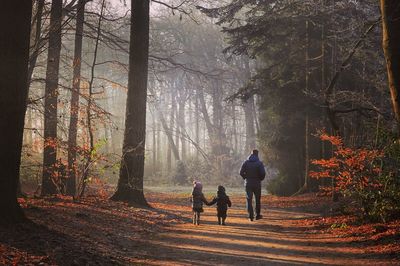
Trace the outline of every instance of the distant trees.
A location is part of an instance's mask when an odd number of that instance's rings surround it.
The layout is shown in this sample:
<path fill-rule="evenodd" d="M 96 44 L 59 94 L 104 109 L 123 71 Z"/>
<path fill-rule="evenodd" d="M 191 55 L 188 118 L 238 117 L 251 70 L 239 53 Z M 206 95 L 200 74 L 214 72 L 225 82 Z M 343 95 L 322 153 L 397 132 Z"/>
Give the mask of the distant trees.
<path fill-rule="evenodd" d="M 131 2 L 131 24 L 130 37 L 129 60 L 128 89 L 126 107 L 125 129 L 119 180 L 117 190 L 111 199 L 119 201 L 124 201 L 143 205 L 147 205 L 144 195 L 143 188 L 145 146 L 146 126 L 147 79 L 148 75 L 149 35 L 149 0 L 139 0 Z"/>
<path fill-rule="evenodd" d="M 0 12 L 0 95 L 0 127 L 2 131 L 0 141 L 0 164 L 1 168 L 0 187 L 0 223 L 11 223 L 20 221 L 24 219 L 23 213 L 17 201 L 17 187 L 19 178 L 24 121 L 28 88 L 27 84 L 28 74 L 29 48 L 30 32 L 32 8 L 32 1 L 28 0 L 21 1 L 7 1 L 3 3 Z"/>
<path fill-rule="evenodd" d="M 158 165 L 165 166 L 154 178 L 159 179 L 159 175 L 168 175 L 162 181 L 167 182 L 176 182 L 170 178 L 176 174 L 171 169 L 171 158 L 175 158 L 174 167 L 179 159 L 186 165 L 188 177 L 183 183 L 189 184 L 190 179 L 203 179 L 212 182 L 227 182 L 231 184 L 240 184 L 240 180 L 235 176 L 242 159 L 247 155 L 250 145 L 253 149 L 256 145 L 256 123 L 258 116 L 258 109 L 250 99 L 245 103 L 232 102 L 227 99 L 241 86 L 246 86 L 254 68 L 254 62 L 245 56 L 238 58 L 230 58 L 222 53 L 224 46 L 224 35 L 219 33 L 219 27 L 214 24 L 196 11 L 197 24 L 185 16 L 181 18 L 166 15 L 153 20 L 153 30 L 150 58 L 158 58 L 161 54 L 166 61 L 157 62 L 151 61 L 149 95 L 150 103 L 155 105 L 156 117 L 163 125 L 163 132 L 168 139 L 167 156 L 164 165 L 163 156 L 156 160 Z M 149 180 L 153 179 L 152 165 L 150 161 L 147 168 L 151 176 Z M 148 150 L 155 148 L 149 142 Z M 162 119 L 169 120 L 169 123 L 162 123 Z M 245 64 L 247 59 L 249 67 Z M 196 35 L 191 34 L 196 31 Z"/>

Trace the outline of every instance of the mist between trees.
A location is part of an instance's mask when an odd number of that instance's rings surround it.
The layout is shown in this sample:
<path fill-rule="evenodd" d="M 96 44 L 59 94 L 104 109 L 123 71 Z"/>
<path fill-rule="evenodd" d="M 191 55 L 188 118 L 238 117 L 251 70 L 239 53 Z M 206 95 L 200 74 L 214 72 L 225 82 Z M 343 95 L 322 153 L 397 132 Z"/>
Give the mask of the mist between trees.
<path fill-rule="evenodd" d="M 228 3 L 216 1 L 151 2 L 148 69 L 144 183 L 150 185 L 188 185 L 196 178 L 210 184 L 241 185 L 242 181 L 236 172 L 252 148 L 258 147 L 262 152 L 261 158 L 268 167 L 268 188 L 270 192 L 282 195 L 290 195 L 299 191 L 317 190 L 320 185 L 335 186 L 330 180 L 309 180 L 309 171 L 316 171 L 316 165 L 310 165 L 310 160 L 331 158 L 335 148 L 318 137 L 321 131 L 340 137 L 345 145 L 355 148 L 386 149 L 398 138 L 396 91 L 398 87 L 398 74 L 390 62 L 398 62 L 393 44 L 383 46 L 387 56 L 385 61 L 382 45 L 382 35 L 395 41 L 399 38 L 391 31 L 398 9 L 393 3 L 393 14 L 382 0 L 383 17 L 378 1 L 235 1 Z M 51 181 L 49 193 L 67 192 L 69 186 L 74 187 L 72 194 L 83 194 L 86 185 L 98 181 L 116 185 L 119 174 L 123 143 L 129 60 L 130 16 L 129 7 L 109 1 L 68 1 L 55 12 L 49 1 L 37 0 L 34 4 L 32 20 L 28 108 L 26 113 L 21 171 L 21 183 L 36 188 L 44 180 Z M 392 158 L 388 175 L 397 175 Z M 59 70 L 50 68 L 59 58 Z M 76 183 L 68 184 L 68 176 L 73 176 Z"/>
<path fill-rule="evenodd" d="M 52 38 L 50 22 L 51 3 L 37 1 L 34 6 L 31 53 L 32 70 L 24 134 L 23 158 L 21 168 L 21 183 L 35 189 L 42 183 L 42 173 L 50 175 L 46 180 L 53 180 L 49 193 L 66 192 L 68 182 L 60 179 L 66 173 L 76 177 L 78 190 L 82 190 L 83 183 L 93 179 L 100 179 L 107 183 L 116 184 L 118 179 L 124 131 L 125 109 L 128 75 L 130 15 L 126 6 L 123 13 L 119 7 L 117 11 L 113 2 L 89 1 L 83 6 L 82 2 L 70 3 L 63 7 L 61 29 L 61 40 L 55 41 L 57 45 L 61 44 L 57 91 L 45 94 L 46 78 L 46 64 L 54 63 L 48 56 L 49 47 L 47 40 Z M 241 163 L 256 144 L 256 135 L 259 129 L 259 111 L 255 104 L 261 99 L 257 96 L 251 96 L 247 101 L 226 99 L 247 83 L 256 70 L 257 62 L 244 55 L 229 57 L 223 53 L 226 35 L 220 33 L 221 28 L 205 15 L 195 9 L 192 3 L 172 13 L 170 8 L 158 6 L 157 16 L 151 18 L 150 35 L 149 70 L 146 119 L 145 176 L 144 180 L 146 184 L 168 185 L 172 184 L 189 185 L 195 178 L 214 184 L 242 185 L 242 181 L 237 173 Z M 45 136 L 46 108 L 54 107 L 58 115 L 51 120 L 57 125 L 57 135 Z M 49 148 L 52 160 L 44 162 L 47 166 L 43 167 L 43 151 Z M 82 35 L 81 58 L 75 58 L 79 52 L 79 39 Z M 46 107 L 45 102 L 50 98 L 55 102 Z M 44 137 L 52 139 L 44 145 Z M 80 64 L 80 73 L 76 68 Z"/>

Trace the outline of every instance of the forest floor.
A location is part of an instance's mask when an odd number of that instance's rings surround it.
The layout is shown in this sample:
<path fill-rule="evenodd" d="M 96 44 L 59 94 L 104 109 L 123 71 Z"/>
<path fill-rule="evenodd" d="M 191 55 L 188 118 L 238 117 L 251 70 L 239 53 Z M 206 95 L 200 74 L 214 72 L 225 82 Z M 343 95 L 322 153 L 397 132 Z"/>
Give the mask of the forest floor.
<path fill-rule="evenodd" d="M 263 197 L 263 219 L 252 222 L 247 220 L 244 207 L 245 199 L 241 194 L 230 193 L 233 206 L 228 212 L 227 226 L 217 226 L 214 207 L 206 207 L 199 226 L 191 225 L 191 211 L 187 193 L 162 192 L 153 189 L 145 194 L 152 208 L 140 208 L 110 201 L 106 198 L 91 196 L 75 201 L 68 197 L 61 197 L 20 199 L 20 203 L 31 222 L 0 229 L 0 265 L 193 265 L 292 265 L 296 264 L 317 265 L 400 265 L 400 221 L 383 224 L 358 224 L 354 217 L 341 215 L 327 216 L 321 211 L 331 207 L 328 198 L 318 198 L 313 194 L 285 198 L 270 196 Z M 210 200 L 212 194 L 205 194 Z"/>

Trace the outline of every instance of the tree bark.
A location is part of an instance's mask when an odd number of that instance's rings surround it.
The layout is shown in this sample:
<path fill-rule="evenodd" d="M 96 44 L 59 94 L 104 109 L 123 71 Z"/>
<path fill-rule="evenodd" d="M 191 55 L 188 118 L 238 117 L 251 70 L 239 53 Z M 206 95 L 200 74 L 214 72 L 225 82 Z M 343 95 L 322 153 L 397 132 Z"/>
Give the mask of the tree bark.
<path fill-rule="evenodd" d="M 398 0 L 381 0 L 382 25 L 383 27 L 383 48 L 386 60 L 387 69 L 389 86 L 391 97 L 392 106 L 397 123 L 398 127 L 399 137 L 400 135 L 400 4 Z"/>
<path fill-rule="evenodd" d="M 0 166 L 2 172 L 0 178 L 0 223 L 7 224 L 23 221 L 25 218 L 21 208 L 17 201 L 17 191 L 23 136 L 24 122 L 28 89 L 27 81 L 28 75 L 29 47 L 32 5 L 32 1 L 28 0 L 23 0 L 19 1 L 4 1 L 0 10 L 0 96 L 0 127 L 2 130 L 0 141 Z"/>
<path fill-rule="evenodd" d="M 50 16 L 49 44 L 48 53 L 45 88 L 44 131 L 44 144 L 43 165 L 42 188 L 42 195 L 56 194 L 57 190 L 56 181 L 54 175 L 57 157 L 57 110 L 58 90 L 59 68 L 61 45 L 61 33 L 62 11 L 62 0 L 53 0 L 52 2 Z"/>
<path fill-rule="evenodd" d="M 149 0 L 137 0 L 131 2 L 131 8 L 132 12 L 131 19 L 130 46 L 128 85 L 128 90 L 126 110 L 126 116 L 122 158 L 121 163 L 119 180 L 117 190 L 111 199 L 121 201 L 143 205 L 147 205 L 144 195 L 143 188 L 144 165 L 146 120 L 147 83 L 148 73 L 149 33 Z"/>
<path fill-rule="evenodd" d="M 67 195 L 74 196 L 76 195 L 76 164 L 77 142 L 78 119 L 79 109 L 79 95 L 80 91 L 81 71 L 82 52 L 83 32 L 84 18 L 85 6 L 86 0 L 79 0 L 77 10 L 75 38 L 74 58 L 73 65 L 73 80 L 71 96 L 70 117 L 68 140 L 68 170 L 69 176 L 68 176 L 66 189 Z"/>

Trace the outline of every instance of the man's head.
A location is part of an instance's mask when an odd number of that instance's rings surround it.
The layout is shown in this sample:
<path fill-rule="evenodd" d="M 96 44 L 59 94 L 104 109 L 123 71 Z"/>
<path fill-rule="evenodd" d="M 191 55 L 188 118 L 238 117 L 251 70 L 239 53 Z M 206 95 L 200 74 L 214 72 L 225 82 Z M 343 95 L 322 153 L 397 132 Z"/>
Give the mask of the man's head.
<path fill-rule="evenodd" d="M 258 156 L 259 152 L 257 149 L 253 149 L 252 152 L 253 155 Z"/>

